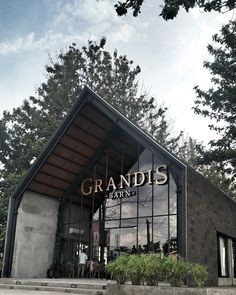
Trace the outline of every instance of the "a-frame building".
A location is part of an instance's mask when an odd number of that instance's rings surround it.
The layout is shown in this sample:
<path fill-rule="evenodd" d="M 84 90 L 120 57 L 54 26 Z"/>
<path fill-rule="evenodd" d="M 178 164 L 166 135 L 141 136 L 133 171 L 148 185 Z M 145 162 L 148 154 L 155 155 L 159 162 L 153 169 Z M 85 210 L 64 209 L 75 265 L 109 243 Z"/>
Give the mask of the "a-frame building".
<path fill-rule="evenodd" d="M 122 253 L 155 252 L 174 255 L 177 253 L 186 260 L 206 264 L 209 269 L 209 285 L 226 284 L 235 284 L 236 270 L 236 203 L 211 183 L 160 145 L 152 138 L 132 123 L 104 100 L 88 88 L 85 88 L 67 116 L 61 124 L 31 168 L 29 172 L 10 199 L 3 272 L 3 277 L 46 277 L 48 270 L 52 270 L 59 276 L 67 276 L 73 267 L 73 275 L 76 276 L 76 266 L 81 249 L 85 250 L 89 258 L 101 263 L 106 263 Z"/>

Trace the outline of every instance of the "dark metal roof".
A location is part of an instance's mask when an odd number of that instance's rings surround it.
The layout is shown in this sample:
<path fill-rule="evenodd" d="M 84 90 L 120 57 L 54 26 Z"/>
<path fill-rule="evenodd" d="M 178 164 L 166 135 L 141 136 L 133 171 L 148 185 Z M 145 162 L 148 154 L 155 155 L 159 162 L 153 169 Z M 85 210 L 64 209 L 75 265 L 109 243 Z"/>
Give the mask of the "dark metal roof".
<path fill-rule="evenodd" d="M 55 133 L 34 164 L 25 178 L 14 193 L 12 197 L 18 200 L 17 207 L 19 206 L 22 195 L 26 190 L 30 190 L 39 193 L 53 197 L 59 198 L 63 197 L 66 192 L 70 191 L 71 186 L 78 185 L 78 177 L 82 172 L 84 168 L 90 165 L 91 159 L 96 158 L 96 163 L 97 169 L 96 173 L 98 177 L 104 178 L 106 173 L 105 160 L 106 154 L 109 153 L 109 161 L 113 161 L 110 170 L 114 177 L 118 176 L 121 172 L 121 160 L 120 156 L 122 143 L 129 147 L 124 150 L 126 159 L 123 173 L 128 170 L 137 157 L 137 145 L 145 147 L 148 143 L 160 150 L 164 157 L 171 157 L 171 160 L 182 166 L 186 166 L 170 153 L 158 144 L 150 137 L 129 121 L 122 115 L 86 86 L 79 98 L 69 113 Z M 74 194 L 80 197 L 80 191 L 74 190 Z M 105 141 L 107 141 L 105 146 L 101 148 Z"/>
<path fill-rule="evenodd" d="M 121 174 L 125 174 L 136 161 L 137 157 L 137 145 L 140 154 L 145 147 L 154 151 L 158 150 L 160 157 L 171 164 L 172 169 L 179 168 L 187 168 L 181 161 L 161 146 L 153 139 L 139 128 L 132 123 L 104 100 L 86 86 L 80 96 L 66 117 L 51 138 L 33 165 L 24 179 L 13 194 L 10 201 L 5 250 L 3 276 L 9 276 L 11 271 L 11 267 L 14 244 L 17 215 L 17 211 L 23 195 L 26 190 L 29 190 L 52 197 L 59 198 L 66 198 L 68 195 L 72 201 L 79 202 L 81 197 L 80 184 L 84 178 L 90 176 L 92 167 L 96 164 L 96 176 L 102 178 L 106 177 L 105 157 L 109 152 L 109 174 L 115 178 Z M 98 195 L 96 199 L 95 210 L 105 195 Z M 123 152 L 125 159 L 122 165 L 120 156 L 123 143 L 126 147 Z M 84 198 L 84 204 L 91 206 L 91 198 Z"/>

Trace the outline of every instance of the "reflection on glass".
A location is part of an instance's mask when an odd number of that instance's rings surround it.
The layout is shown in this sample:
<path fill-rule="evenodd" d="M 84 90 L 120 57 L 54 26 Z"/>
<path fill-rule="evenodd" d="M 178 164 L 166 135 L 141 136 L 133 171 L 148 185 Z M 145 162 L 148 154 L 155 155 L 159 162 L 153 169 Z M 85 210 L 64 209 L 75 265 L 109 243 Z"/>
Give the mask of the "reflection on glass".
<path fill-rule="evenodd" d="M 177 237 L 177 217 L 178 216 L 174 215 L 169 217 L 170 219 L 170 235 L 171 239 L 173 236 L 173 238 Z"/>
<path fill-rule="evenodd" d="M 167 254 L 168 250 L 168 216 L 164 216 L 160 217 L 154 217 L 153 220 L 153 238 L 154 248 L 155 252 L 162 251 L 165 253 L 163 254 Z"/>
<path fill-rule="evenodd" d="M 118 199 L 107 199 L 106 202 L 105 219 L 107 220 L 116 219 L 120 219 L 120 200 Z"/>
<path fill-rule="evenodd" d="M 177 212 L 177 187 L 175 182 L 171 173 L 169 173 L 169 181 L 170 197 L 170 204 L 169 213 L 172 214 L 176 214 Z"/>
<path fill-rule="evenodd" d="M 152 219 L 151 217 L 149 218 L 139 218 L 138 221 L 138 252 L 142 252 L 146 253 L 152 250 Z"/>
<path fill-rule="evenodd" d="M 146 216 L 151 216 L 152 214 L 152 186 L 148 184 L 144 186 L 139 188 L 139 217 Z"/>
<path fill-rule="evenodd" d="M 122 219 L 121 222 L 121 227 L 130 227 L 137 228 L 137 220 L 136 218 L 133 218 L 129 219 Z"/>
<path fill-rule="evenodd" d="M 99 209 L 96 209 L 98 210 L 94 213 L 92 221 L 98 221 L 99 219 Z"/>
<path fill-rule="evenodd" d="M 228 272 L 227 271 L 227 239 L 223 237 L 219 237 L 219 246 L 220 262 L 220 276 L 225 277 L 226 277 Z"/>
<path fill-rule="evenodd" d="M 168 214 L 168 189 L 167 185 L 160 186 L 162 185 L 155 185 L 154 188 L 154 205 L 153 212 L 154 210 L 154 215 L 161 215 Z"/>
<path fill-rule="evenodd" d="M 138 196 L 139 202 L 139 217 L 152 215 L 152 185 L 148 184 L 145 185 L 140 187 L 139 187 L 138 191 L 139 197 Z M 151 169 L 152 169 L 153 164 L 152 163 L 152 154 L 149 150 L 145 149 L 143 153 L 140 155 L 139 160 L 139 171 L 142 171 L 146 176 L 146 180 L 147 178 L 147 171 Z"/>
<path fill-rule="evenodd" d="M 115 220 L 105 221 L 105 228 L 111 228 L 120 227 L 120 220 L 119 219 Z"/>
<path fill-rule="evenodd" d="M 153 211 L 154 215 L 176 214 L 177 202 L 176 193 L 177 189 L 176 184 L 171 174 L 171 171 L 169 171 L 169 181 L 163 185 L 159 185 L 154 182 L 153 184 L 147 183 L 145 185 L 137 187 L 126 187 L 130 190 L 136 192 L 136 195 L 129 197 L 118 199 L 107 199 L 106 204 L 106 219 L 111 220 L 109 219 L 124 218 L 132 218 L 138 216 L 138 217 L 151 216 Z M 130 169 L 129 171 L 125 171 L 126 174 L 131 174 L 138 171 L 145 173 L 146 177 L 146 181 L 148 178 L 148 171 L 152 169 L 155 170 L 158 165 L 165 165 L 165 162 L 161 159 L 157 155 L 153 156 L 153 153 L 146 149 L 145 149 L 139 157 L 134 165 Z M 125 187 L 123 190 L 117 190 L 118 193 L 125 191 Z M 168 211 L 168 201 L 170 206 Z M 154 172 L 154 174 L 154 180 L 156 177 Z M 137 211 L 137 203 L 139 207 Z M 167 199 L 169 194 L 169 200 Z"/>
<path fill-rule="evenodd" d="M 121 218 L 129 218 L 136 217 L 137 215 L 137 188 L 135 187 L 127 187 L 127 189 L 132 191 L 135 195 L 134 195 L 129 198 L 125 198 L 121 199 L 122 206 L 121 207 Z M 131 175 L 136 171 L 138 171 L 138 158 L 137 156 L 137 160 L 130 169 L 130 170 L 125 173 L 127 174 L 131 174 Z M 133 180 L 131 176 L 131 178 L 131 183 Z"/>
<path fill-rule="evenodd" d="M 159 215 L 168 214 L 168 183 L 164 185 L 155 185 L 154 188 L 154 204 L 153 212 L 154 210 L 154 215 Z M 159 164 L 165 164 L 159 156 L 160 155 L 155 154 L 154 157 L 154 167 Z"/>
<path fill-rule="evenodd" d="M 132 252 L 132 248 L 136 245 L 136 239 L 137 229 L 133 227 L 129 227 L 131 228 L 126 228 L 110 229 L 108 234 L 109 238 L 107 240 L 107 247 L 109 250 L 109 254 L 110 260 L 112 260 L 116 257 L 123 253 L 130 253 Z"/>
<path fill-rule="evenodd" d="M 129 218 L 136 217 L 137 215 L 137 193 L 136 195 L 129 198 L 122 199 L 121 202 L 121 218 Z M 135 191 L 136 193 L 136 189 L 134 189 Z"/>
<path fill-rule="evenodd" d="M 100 159 L 96 167 L 92 168 L 86 176 L 94 180 L 98 179 L 102 179 L 102 188 L 99 187 L 98 182 L 94 181 L 93 189 L 97 192 L 80 199 L 81 203 L 77 205 L 70 203 L 70 211 L 68 207 L 63 216 L 64 225 L 62 234 L 63 240 L 61 260 L 71 262 L 82 248 L 90 249 L 88 254 L 89 258 L 108 261 L 112 260 L 116 257 L 123 253 L 128 253 L 132 254 L 152 251 L 168 253 L 168 252 L 175 253 L 177 249 L 177 216 L 167 214 L 176 214 L 177 202 L 177 198 L 176 173 L 172 178 L 173 167 L 157 154 L 146 149 L 138 156 L 139 152 L 144 149 L 130 150 L 129 146 L 116 146 L 116 148 L 107 151 Z M 162 175 L 155 173 L 157 165 L 167 165 L 169 169 L 169 181 L 163 185 L 158 184 L 153 180 L 161 181 Z M 225 258 L 225 249 L 222 248 L 221 260 L 223 267 L 223 273 L 225 273 L 225 266 L 223 262 Z M 115 184 L 110 184 L 106 191 L 111 176 Z M 141 185 L 134 187 L 134 181 Z M 131 175 L 131 184 L 127 175 Z M 137 193 L 132 195 L 128 193 L 130 191 Z M 93 215 L 93 209 L 96 210 Z"/>
<path fill-rule="evenodd" d="M 178 249 L 177 240 L 177 215 L 174 215 L 169 217 L 169 227 L 170 235 L 169 248 L 169 252 L 173 254 L 177 254 L 177 247 Z"/>
<path fill-rule="evenodd" d="M 120 232 L 120 247 L 122 247 L 126 252 L 125 248 L 126 249 L 129 251 L 133 248 L 131 247 L 136 244 L 136 233 L 137 231 L 135 227 L 134 228 L 130 227 L 132 228 L 122 228 Z"/>

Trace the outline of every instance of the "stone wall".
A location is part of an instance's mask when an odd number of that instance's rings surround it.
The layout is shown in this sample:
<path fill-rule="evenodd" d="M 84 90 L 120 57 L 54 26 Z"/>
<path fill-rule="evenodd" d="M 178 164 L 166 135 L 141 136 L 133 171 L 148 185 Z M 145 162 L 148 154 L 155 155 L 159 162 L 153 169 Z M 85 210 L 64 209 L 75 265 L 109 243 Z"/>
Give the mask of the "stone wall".
<path fill-rule="evenodd" d="M 28 191 L 24 193 L 20 206 L 18 210 L 14 250 L 12 269 L 11 277 L 31 277 L 42 278 L 46 277 L 46 273 L 52 261 L 57 223 L 58 207 L 59 203 L 56 198 L 51 198 Z"/>
<path fill-rule="evenodd" d="M 188 167 L 187 178 L 187 252 L 188 260 L 195 263 L 201 263 L 207 265 L 209 272 L 209 281 L 207 285 L 216 286 L 218 282 L 218 266 L 217 243 L 217 232 L 222 233 L 230 237 L 236 238 L 236 203 L 217 188 L 200 175 Z"/>

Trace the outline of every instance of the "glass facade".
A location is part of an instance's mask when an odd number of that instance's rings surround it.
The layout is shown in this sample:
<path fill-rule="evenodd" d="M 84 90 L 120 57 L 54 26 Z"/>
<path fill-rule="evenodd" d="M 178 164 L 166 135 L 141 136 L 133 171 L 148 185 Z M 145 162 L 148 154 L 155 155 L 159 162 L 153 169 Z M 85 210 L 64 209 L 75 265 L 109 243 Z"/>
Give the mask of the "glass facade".
<path fill-rule="evenodd" d="M 78 258 L 83 248 L 87 252 L 88 259 L 100 264 L 109 262 L 123 253 L 135 254 L 152 252 L 166 254 L 177 254 L 177 184 L 168 163 L 167 163 L 152 151 L 138 148 L 131 152 L 136 153 L 135 161 L 130 161 L 129 155 L 126 151 L 127 147 L 121 147 L 119 157 L 111 152 L 104 156 L 103 166 L 107 168 L 103 176 L 99 175 L 98 164 L 89 171 L 85 178 L 86 182 L 83 187 L 85 195 L 81 194 L 80 202 L 75 204 L 72 199 L 67 203 L 67 207 L 64 211 L 63 222 L 63 241 L 61 249 L 61 264 L 74 269 L 75 277 L 77 266 Z M 114 160 L 118 163 L 119 169 L 112 164 Z M 132 162 L 127 169 L 127 163 Z M 91 205 L 86 205 L 89 200 Z M 68 276 L 68 273 L 63 275 Z"/>

